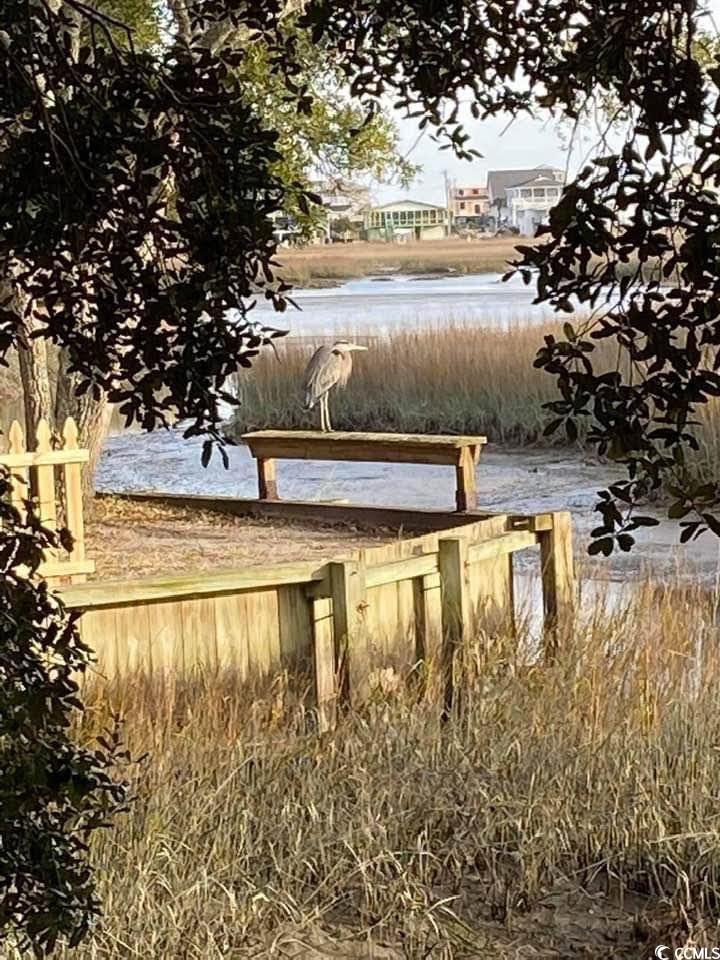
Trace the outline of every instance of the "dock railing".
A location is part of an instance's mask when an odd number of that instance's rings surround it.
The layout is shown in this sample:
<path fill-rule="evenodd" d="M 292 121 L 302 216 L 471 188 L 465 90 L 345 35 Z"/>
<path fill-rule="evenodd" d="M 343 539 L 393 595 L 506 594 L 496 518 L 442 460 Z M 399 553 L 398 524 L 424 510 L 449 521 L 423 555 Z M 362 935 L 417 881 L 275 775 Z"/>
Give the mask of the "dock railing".
<path fill-rule="evenodd" d="M 425 662 L 441 675 L 446 699 L 452 700 L 454 688 L 453 666 L 457 647 L 481 632 L 488 638 L 514 626 L 513 555 L 539 545 L 545 616 L 545 653 L 552 659 L 562 621 L 571 614 L 574 597 L 570 516 L 565 512 L 526 517 L 500 515 L 376 547 L 322 563 L 304 563 L 119 582 L 98 582 L 64 588 L 59 592 L 67 606 L 82 610 L 81 635 L 98 655 L 97 673 L 109 677 L 169 670 L 178 673 L 202 669 L 236 669 L 244 680 L 285 670 L 312 679 L 321 728 L 332 726 L 339 704 L 363 700 L 376 683 L 379 674 L 391 667 L 400 677 Z"/>

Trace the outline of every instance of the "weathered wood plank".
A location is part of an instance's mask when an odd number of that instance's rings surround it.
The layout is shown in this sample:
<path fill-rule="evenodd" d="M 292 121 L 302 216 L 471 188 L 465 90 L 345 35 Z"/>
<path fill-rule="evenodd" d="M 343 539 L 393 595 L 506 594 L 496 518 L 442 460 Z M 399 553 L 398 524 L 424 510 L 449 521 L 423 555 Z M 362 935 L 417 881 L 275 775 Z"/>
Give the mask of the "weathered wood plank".
<path fill-rule="evenodd" d="M 259 498 L 263 500 L 278 500 L 277 476 L 276 460 L 272 459 L 257 458 L 257 462 Z"/>
<path fill-rule="evenodd" d="M 404 579 L 395 585 L 397 596 L 397 627 L 394 634 L 390 652 L 393 665 L 405 675 L 411 670 L 417 661 L 417 630 L 418 624 L 416 618 L 416 593 L 419 589 L 420 580 L 414 580 Z"/>
<path fill-rule="evenodd" d="M 447 708 L 452 704 L 454 689 L 454 661 L 457 648 L 464 643 L 470 632 L 470 600 L 467 579 L 467 544 L 463 539 L 457 538 L 447 539 L 439 538 L 439 570 L 442 583 L 442 618 L 443 632 L 442 671 L 444 687 L 444 698 Z"/>
<path fill-rule="evenodd" d="M 441 695 L 442 689 L 443 664 L 442 583 L 439 572 L 423 578 L 421 582 L 419 601 L 416 615 L 418 619 L 417 631 L 418 641 L 418 656 L 425 661 L 426 695 L 432 700 Z"/>
<path fill-rule="evenodd" d="M 221 668 L 236 671 L 241 680 L 248 680 L 250 671 L 249 636 L 250 630 L 246 600 L 247 594 L 227 594 L 214 597 L 216 637 L 219 664 Z"/>
<path fill-rule="evenodd" d="M 487 437 L 480 435 L 457 435 L 411 434 L 376 432 L 340 431 L 326 432 L 311 430 L 262 430 L 249 432 L 243 435 L 242 440 L 248 444 L 266 441 L 271 442 L 315 442 L 330 447 L 341 447 L 347 443 L 363 446 L 367 444 L 393 446 L 413 445 L 417 447 L 442 447 L 453 449 L 478 446 L 487 443 Z"/>
<path fill-rule="evenodd" d="M 150 640 L 150 625 L 148 615 L 148 606 L 143 604 L 136 607 L 128 607 L 120 608 L 115 611 L 116 653 L 116 662 L 115 669 L 122 675 L 126 675 L 136 671 L 145 671 L 149 673 L 153 672 L 152 647 Z"/>
<path fill-rule="evenodd" d="M 246 594 L 249 657 L 251 674 L 266 676 L 281 669 L 278 596 L 276 590 L 266 589 Z"/>
<path fill-rule="evenodd" d="M 277 588 L 278 604 L 280 653 L 282 665 L 287 668 L 305 670 L 311 662 L 313 649 L 312 602 L 306 595 L 304 586 L 287 585 Z"/>
<path fill-rule="evenodd" d="M 553 514 L 519 515 L 508 515 L 508 524 L 509 528 L 527 530 L 534 532 L 538 532 L 552 529 L 553 523 Z"/>
<path fill-rule="evenodd" d="M 52 450 L 44 452 L 17 452 L 3 453 L 0 458 L 7 468 L 41 466 L 57 466 L 66 463 L 75 463 L 80 464 L 87 463 L 89 459 L 89 452 L 84 449 L 74 451 Z"/>
<path fill-rule="evenodd" d="M 426 571 L 437 571 L 437 537 L 434 533 L 420 537 L 363 550 L 360 555 L 366 566 L 366 584 L 372 582 L 374 586 L 368 586 L 367 599 L 366 626 L 369 639 L 369 650 L 375 669 L 383 669 L 390 665 L 405 673 L 417 663 L 417 650 L 422 617 L 416 614 L 421 580 Z"/>
<path fill-rule="evenodd" d="M 486 541 L 474 544 L 468 547 L 467 560 L 470 564 L 497 558 L 516 551 L 537 545 L 539 537 L 534 533 L 527 531 L 512 531 L 510 532 L 502 533 L 495 537 Z"/>
<path fill-rule="evenodd" d="M 481 522 L 474 530 L 472 535 L 480 540 L 468 545 L 468 561 L 472 550 L 475 558 L 467 567 L 468 583 L 471 600 L 471 622 L 473 629 L 481 631 L 489 638 L 503 632 L 512 625 L 514 617 L 512 606 L 512 555 L 505 547 L 509 545 L 532 544 L 519 538 L 507 542 L 502 539 L 505 535 L 507 518 L 501 516 Z M 518 532 L 523 537 L 528 535 L 524 532 Z"/>
<path fill-rule="evenodd" d="M 372 660 L 374 669 L 384 666 L 387 662 L 394 644 L 394 639 L 398 626 L 398 602 L 397 583 L 391 582 L 367 589 L 367 607 L 365 611 L 365 628 L 367 633 L 368 653 Z"/>
<path fill-rule="evenodd" d="M 81 629 L 83 641 L 92 648 L 97 662 L 90 669 L 104 677 L 110 677 L 118 672 L 118 659 L 116 621 L 116 611 L 112 608 L 87 611 L 81 619 Z"/>
<path fill-rule="evenodd" d="M 73 538 L 73 543 L 69 558 L 69 563 L 81 563 L 85 558 L 84 515 L 82 491 L 82 468 L 80 463 L 72 463 L 65 459 L 63 467 L 65 510 L 65 523 Z M 64 452 L 69 453 L 78 450 L 78 429 L 73 418 L 68 418 L 63 427 Z M 85 576 L 85 571 L 74 571 L 74 575 L 80 578 Z"/>
<path fill-rule="evenodd" d="M 135 581 L 106 581 L 62 588 L 59 592 L 67 606 L 73 608 L 88 608 L 96 606 L 129 604 L 143 601 L 205 596 L 224 592 L 251 591 L 291 583 L 308 583 L 324 579 L 324 566 L 306 563 L 251 567 L 213 574 L 206 571 L 178 577 L 149 578 Z"/>
<path fill-rule="evenodd" d="M 259 459 L 291 459 L 346 460 L 365 462 L 431 463 L 456 466 L 458 462 L 458 451 L 468 447 L 473 451 L 487 442 L 485 437 L 475 436 L 439 436 L 345 432 L 325 433 L 310 431 L 260 431 L 244 435 L 243 439 L 250 449 L 253 456 Z"/>
<path fill-rule="evenodd" d="M 55 578 L 77 576 L 84 576 L 95 572 L 95 563 L 92 559 L 76 560 L 69 560 L 65 561 L 57 559 L 52 559 L 42 563 L 38 570 L 39 575 L 47 579 Z M 63 589 L 70 590 L 70 586 L 63 588 L 58 588 L 58 593 Z"/>
<path fill-rule="evenodd" d="M 55 473 L 53 465 L 38 462 L 40 458 L 38 457 L 35 462 L 36 491 L 38 516 L 43 526 L 50 530 L 57 530 L 57 524 L 55 482 Z M 41 456 L 51 450 L 51 434 L 49 424 L 43 419 L 38 423 L 36 435 L 37 453 Z M 54 556 L 55 552 L 50 550 L 50 556 Z"/>
<path fill-rule="evenodd" d="M 312 603 L 316 700 L 320 733 L 334 728 L 336 721 L 338 694 L 338 663 L 334 635 L 332 599 L 314 599 Z"/>
<path fill-rule="evenodd" d="M 360 561 L 330 562 L 329 573 L 332 595 L 335 643 L 344 664 L 350 698 L 355 702 L 363 699 L 367 694 L 368 676 L 372 668 L 366 623 L 367 595 L 364 566 Z"/>
<path fill-rule="evenodd" d="M 371 567 L 366 568 L 366 584 L 368 588 L 389 584 L 418 577 L 422 577 L 438 572 L 438 561 L 437 554 L 433 553 L 394 561 Z"/>
<path fill-rule="evenodd" d="M 456 465 L 456 508 L 458 512 L 465 513 L 476 509 L 477 503 L 477 495 L 475 470 L 477 461 L 477 453 L 480 449 L 479 445 L 474 447 L 466 447 L 461 450 L 459 459 Z"/>
<path fill-rule="evenodd" d="M 182 508 L 212 511 L 228 515 L 284 519 L 313 520 L 329 523 L 350 523 L 367 528 L 386 527 L 421 533 L 431 531 L 447 533 L 449 528 L 471 524 L 497 515 L 485 511 L 464 515 L 449 511 L 403 508 L 382 507 L 358 504 L 351 505 L 317 501 L 262 501 L 255 498 L 237 498 L 233 497 L 162 493 L 144 491 L 139 492 L 116 494 L 98 493 L 98 497 L 120 497 L 134 502 L 153 503 Z"/>
<path fill-rule="evenodd" d="M 219 663 L 215 619 L 215 606 L 212 598 L 200 597 L 180 601 L 182 621 L 185 668 L 191 670 L 197 668 L 212 671 L 217 670 Z"/>
<path fill-rule="evenodd" d="M 178 622 L 175 604 L 162 602 L 150 602 L 143 605 L 146 611 L 148 635 L 148 642 L 153 672 L 174 672 L 180 669 L 180 665 L 175 662 L 175 655 L 178 647 L 182 653 L 182 624 Z M 97 611 L 91 609 L 88 613 L 84 614 L 82 620 Z M 180 630 L 179 638 L 174 635 L 174 631 Z M 128 610 L 133 611 L 134 607 L 129 607 Z"/>

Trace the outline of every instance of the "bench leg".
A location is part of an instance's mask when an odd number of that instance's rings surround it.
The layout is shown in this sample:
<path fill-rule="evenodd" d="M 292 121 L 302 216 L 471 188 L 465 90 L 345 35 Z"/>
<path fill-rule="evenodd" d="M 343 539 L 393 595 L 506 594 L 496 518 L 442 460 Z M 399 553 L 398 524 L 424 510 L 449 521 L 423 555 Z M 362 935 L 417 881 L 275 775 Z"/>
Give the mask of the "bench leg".
<path fill-rule="evenodd" d="M 456 467 L 456 512 L 467 512 L 475 510 L 477 506 L 477 495 L 475 473 L 475 458 L 469 448 L 465 448 L 461 451 L 459 461 Z"/>
<path fill-rule="evenodd" d="M 276 459 L 262 459 L 258 458 L 257 463 L 258 475 L 259 497 L 262 500 L 279 500 L 277 487 L 276 466 Z"/>

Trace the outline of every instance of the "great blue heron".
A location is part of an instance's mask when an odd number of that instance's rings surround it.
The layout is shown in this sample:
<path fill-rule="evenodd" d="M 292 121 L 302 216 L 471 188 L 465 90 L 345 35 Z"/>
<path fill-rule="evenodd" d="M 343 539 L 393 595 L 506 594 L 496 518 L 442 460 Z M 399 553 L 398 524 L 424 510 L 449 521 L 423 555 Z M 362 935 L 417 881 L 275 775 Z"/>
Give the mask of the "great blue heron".
<path fill-rule="evenodd" d="M 305 408 L 311 411 L 318 403 L 320 407 L 321 431 L 332 431 L 330 418 L 328 400 L 330 391 L 336 384 L 344 388 L 352 372 L 352 351 L 366 351 L 367 347 L 351 343 L 346 340 L 339 340 L 331 346 L 322 346 L 317 349 L 310 360 L 306 369 L 304 385 L 305 389 Z"/>

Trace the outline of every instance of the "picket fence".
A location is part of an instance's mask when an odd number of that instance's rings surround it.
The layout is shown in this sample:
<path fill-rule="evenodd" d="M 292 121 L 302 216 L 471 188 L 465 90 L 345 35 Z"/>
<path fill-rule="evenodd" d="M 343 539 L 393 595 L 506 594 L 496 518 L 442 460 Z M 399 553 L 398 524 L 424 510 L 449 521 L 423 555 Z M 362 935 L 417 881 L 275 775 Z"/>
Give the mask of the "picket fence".
<path fill-rule="evenodd" d="M 10 478 L 9 499 L 22 518 L 26 516 L 28 505 L 32 503 L 43 526 L 49 530 L 67 529 L 73 538 L 70 551 L 61 548 L 48 551 L 38 573 L 53 583 L 58 582 L 82 583 L 95 569 L 94 561 L 86 558 L 85 545 L 82 485 L 82 469 L 89 459 L 89 451 L 78 446 L 78 427 L 72 418 L 67 418 L 59 435 L 54 437 L 47 421 L 43 419 L 38 422 L 34 442 L 28 443 L 21 425 L 16 420 L 10 425 L 5 442 L 6 449 L 0 448 L 0 469 L 5 468 Z"/>

